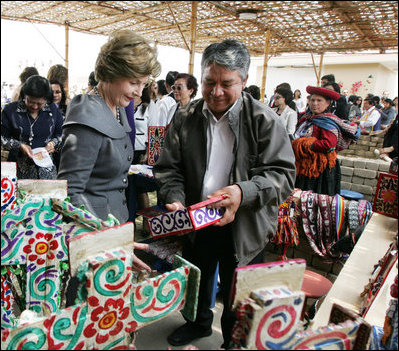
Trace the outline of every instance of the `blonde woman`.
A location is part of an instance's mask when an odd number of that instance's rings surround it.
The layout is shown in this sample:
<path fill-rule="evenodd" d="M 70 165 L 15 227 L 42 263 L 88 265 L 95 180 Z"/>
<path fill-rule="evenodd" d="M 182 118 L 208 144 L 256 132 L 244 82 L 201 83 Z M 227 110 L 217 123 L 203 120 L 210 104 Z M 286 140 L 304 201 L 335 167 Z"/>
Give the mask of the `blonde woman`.
<path fill-rule="evenodd" d="M 140 97 L 145 86 L 150 77 L 159 75 L 161 68 L 156 56 L 156 50 L 142 37 L 128 30 L 123 30 L 113 34 L 108 42 L 102 47 L 97 59 L 95 67 L 95 75 L 98 85 L 88 94 L 78 95 L 70 102 L 64 125 L 63 136 L 64 145 L 62 151 L 58 178 L 68 180 L 68 192 L 72 203 L 76 206 L 84 205 L 86 209 L 102 219 L 106 219 L 109 213 L 113 214 L 122 224 L 128 220 L 128 210 L 126 205 L 125 190 L 128 184 L 127 179 L 128 171 L 133 158 L 133 148 L 129 135 L 130 129 L 124 108 L 136 97 Z"/>

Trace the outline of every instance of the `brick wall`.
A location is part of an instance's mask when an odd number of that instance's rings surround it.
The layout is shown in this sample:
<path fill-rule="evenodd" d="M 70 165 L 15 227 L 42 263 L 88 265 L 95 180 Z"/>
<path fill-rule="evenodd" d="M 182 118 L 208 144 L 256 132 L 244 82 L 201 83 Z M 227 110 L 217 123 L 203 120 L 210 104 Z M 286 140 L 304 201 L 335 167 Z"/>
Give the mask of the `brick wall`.
<path fill-rule="evenodd" d="M 386 161 L 376 158 L 374 154 L 374 149 L 378 148 L 382 148 L 383 140 L 383 136 L 370 136 L 362 135 L 356 144 L 351 145 L 349 149 L 341 151 L 338 155 L 341 168 L 341 188 L 358 192 L 364 195 L 364 199 L 373 202 L 379 175 L 380 172 L 386 173 L 389 171 L 390 163 Z"/>

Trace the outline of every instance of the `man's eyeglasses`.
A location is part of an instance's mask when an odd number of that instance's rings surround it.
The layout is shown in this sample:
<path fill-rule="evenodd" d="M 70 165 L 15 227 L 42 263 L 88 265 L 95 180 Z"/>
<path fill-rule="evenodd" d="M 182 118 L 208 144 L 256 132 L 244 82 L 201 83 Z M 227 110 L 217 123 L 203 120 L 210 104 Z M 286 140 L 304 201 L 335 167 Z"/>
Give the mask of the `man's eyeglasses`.
<path fill-rule="evenodd" d="M 171 90 L 176 90 L 180 91 L 184 88 L 182 86 L 178 85 L 177 86 L 173 85 L 171 88 L 173 89 Z"/>

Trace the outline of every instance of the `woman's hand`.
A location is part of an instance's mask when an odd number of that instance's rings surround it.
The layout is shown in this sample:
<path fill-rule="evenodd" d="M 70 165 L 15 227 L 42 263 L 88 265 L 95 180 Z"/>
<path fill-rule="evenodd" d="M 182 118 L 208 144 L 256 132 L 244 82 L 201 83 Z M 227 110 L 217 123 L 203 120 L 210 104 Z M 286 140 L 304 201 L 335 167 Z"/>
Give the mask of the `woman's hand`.
<path fill-rule="evenodd" d="M 45 147 L 45 148 L 49 154 L 53 153 L 55 150 L 54 145 L 55 147 L 55 143 L 52 141 L 50 141 Z"/>
<path fill-rule="evenodd" d="M 207 197 L 209 198 L 216 197 L 222 195 L 226 197 L 224 199 L 212 204 L 207 207 L 212 208 L 221 207 L 226 208 L 222 219 L 214 224 L 216 226 L 223 226 L 234 221 L 236 213 L 241 203 L 242 199 L 242 192 L 241 188 L 237 185 L 231 185 L 216 191 Z"/>
<path fill-rule="evenodd" d="M 33 158 L 33 154 L 32 150 L 30 146 L 25 144 L 21 144 L 20 148 L 22 152 L 26 154 L 29 158 Z"/>
<path fill-rule="evenodd" d="M 151 271 L 151 269 L 148 265 L 138 258 L 136 256 L 133 251 L 133 270 L 138 271 L 144 270 L 149 271 Z M 138 243 L 134 243 L 134 249 L 143 250 L 147 250 L 148 248 L 148 244 Z"/>

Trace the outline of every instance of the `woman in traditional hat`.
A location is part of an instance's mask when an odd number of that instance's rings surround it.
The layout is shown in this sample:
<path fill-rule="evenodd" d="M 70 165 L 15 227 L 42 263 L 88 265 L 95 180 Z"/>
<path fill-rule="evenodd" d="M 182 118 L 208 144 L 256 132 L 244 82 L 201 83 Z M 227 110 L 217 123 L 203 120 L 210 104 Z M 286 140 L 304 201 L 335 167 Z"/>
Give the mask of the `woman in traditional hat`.
<path fill-rule="evenodd" d="M 341 173 L 339 163 L 337 160 L 337 152 L 346 148 L 352 143 L 356 141 L 360 135 L 360 130 L 356 124 L 344 121 L 330 112 L 331 102 L 340 98 L 340 94 L 332 90 L 318 87 L 307 86 L 306 91 L 311 95 L 310 102 L 310 111 L 302 117 L 294 134 L 294 140 L 292 143 L 296 159 L 297 177 L 295 186 L 303 190 L 311 190 L 316 193 L 325 194 L 332 196 L 340 192 Z"/>

